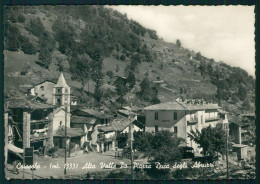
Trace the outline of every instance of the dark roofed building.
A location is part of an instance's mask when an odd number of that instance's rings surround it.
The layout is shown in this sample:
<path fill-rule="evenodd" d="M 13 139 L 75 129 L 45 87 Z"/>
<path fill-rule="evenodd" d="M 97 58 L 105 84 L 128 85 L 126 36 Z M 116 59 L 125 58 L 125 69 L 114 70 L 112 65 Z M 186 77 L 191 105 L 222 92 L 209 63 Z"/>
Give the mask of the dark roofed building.
<path fill-rule="evenodd" d="M 39 97 L 29 96 L 30 97 L 25 97 L 17 99 L 8 99 L 6 103 L 8 108 L 12 109 L 16 108 L 25 109 L 43 109 L 54 108 L 54 106 L 49 104 L 44 103 L 45 100 Z"/>
<path fill-rule="evenodd" d="M 90 124 L 92 125 L 96 123 L 96 118 L 81 116 L 72 115 L 71 118 L 71 124 Z"/>
<path fill-rule="evenodd" d="M 92 117 L 93 117 L 100 119 L 104 119 L 109 118 L 111 117 L 103 113 L 93 109 L 80 108 L 80 110 L 78 107 L 77 109 L 73 111 L 73 114 L 81 116 Z"/>
<path fill-rule="evenodd" d="M 96 118 L 97 120 L 97 124 L 108 124 L 111 118 L 112 117 L 103 113 L 93 109 L 78 108 L 76 109 L 71 113 L 74 115 L 78 116 L 82 116 Z"/>
<path fill-rule="evenodd" d="M 84 145 L 85 138 L 86 134 L 82 128 L 71 128 L 67 127 L 67 139 L 66 141 L 65 132 L 65 126 L 60 126 L 54 133 L 53 135 L 54 139 L 53 138 L 54 146 L 61 148 L 65 148 L 66 142 L 68 143 L 69 142 L 77 144 L 80 148 Z"/>

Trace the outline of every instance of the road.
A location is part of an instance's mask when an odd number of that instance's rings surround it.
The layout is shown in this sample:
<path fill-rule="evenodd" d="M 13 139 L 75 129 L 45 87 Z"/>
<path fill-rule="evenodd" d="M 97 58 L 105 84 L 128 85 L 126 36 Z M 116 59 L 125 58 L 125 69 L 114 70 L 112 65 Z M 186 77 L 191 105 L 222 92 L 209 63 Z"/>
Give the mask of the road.
<path fill-rule="evenodd" d="M 81 175 L 93 172 L 102 171 L 110 169 L 111 170 L 115 169 L 113 164 L 118 164 L 120 167 L 122 162 L 129 165 L 131 160 L 127 159 L 115 158 L 114 155 L 114 151 L 109 151 L 101 154 L 94 152 L 90 152 L 90 153 L 78 156 L 68 158 L 66 162 L 70 164 L 67 170 L 67 175 Z M 38 165 L 39 168 L 34 171 L 34 178 L 60 178 L 64 176 L 64 158 L 36 157 L 33 162 Z M 23 170 L 21 167 L 19 170 L 19 174 L 13 174 L 10 170 L 14 167 L 11 165 L 7 165 L 6 178 L 10 178 L 21 179 L 23 178 Z M 31 176 L 32 171 L 29 169 L 25 169 L 25 179 L 32 179 L 32 174 Z"/>

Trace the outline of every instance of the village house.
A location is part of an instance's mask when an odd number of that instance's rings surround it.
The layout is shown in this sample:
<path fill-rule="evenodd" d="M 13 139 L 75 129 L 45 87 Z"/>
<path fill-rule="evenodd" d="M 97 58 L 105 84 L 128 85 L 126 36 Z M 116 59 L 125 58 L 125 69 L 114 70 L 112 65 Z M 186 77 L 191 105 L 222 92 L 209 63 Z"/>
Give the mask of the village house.
<path fill-rule="evenodd" d="M 43 81 L 35 85 L 31 88 L 29 89 L 28 94 L 29 95 L 38 96 L 46 99 L 46 103 L 51 104 L 53 103 L 53 87 L 55 86 L 55 82 L 48 80 L 44 80 L 46 81 Z"/>
<path fill-rule="evenodd" d="M 105 128 L 99 128 L 103 125 L 104 126 L 108 126 L 111 120 L 111 116 L 105 114 L 94 109 L 80 108 L 76 108 L 76 109 L 72 111 L 71 123 L 71 127 L 75 127 L 73 128 L 79 127 L 84 129 L 86 133 L 85 143 L 84 147 L 87 147 L 87 150 L 90 151 L 103 152 L 107 150 L 112 149 L 112 144 L 115 144 L 114 140 L 105 139 L 103 138 L 107 138 L 112 134 L 111 131 Z M 113 147 L 114 150 L 114 145 Z"/>
<path fill-rule="evenodd" d="M 30 147 L 34 147 L 34 149 L 38 149 L 45 146 L 51 141 L 51 135 L 49 131 L 49 127 L 52 123 L 50 114 L 53 110 L 54 106 L 49 104 L 43 103 L 41 97 L 29 97 L 25 96 L 15 99 L 9 99 L 6 103 L 6 107 L 7 111 L 5 114 L 5 122 L 6 120 L 9 128 L 8 132 L 10 133 L 8 139 L 9 139 L 9 143 L 13 145 L 13 147 L 21 148 Z"/>
<path fill-rule="evenodd" d="M 130 137 L 130 134 L 132 131 L 134 138 L 137 133 L 143 132 L 144 128 L 141 123 L 137 120 L 137 116 L 134 116 L 130 117 L 118 117 L 111 122 L 111 126 L 115 132 L 116 134 L 116 147 L 119 148 L 124 148 L 127 144 Z"/>
<path fill-rule="evenodd" d="M 192 130 L 197 130 L 201 131 L 201 129 L 210 125 L 215 128 L 218 124 L 223 126 L 227 126 L 228 122 L 227 116 L 223 116 L 222 115 L 223 119 L 220 118 L 218 111 L 219 107 L 218 104 L 208 103 L 201 100 L 186 100 L 188 101 L 174 100 L 176 101 L 167 102 L 149 106 L 144 108 L 146 118 L 145 123 L 145 131 L 150 132 L 156 132 L 159 130 L 168 130 L 174 133 L 178 137 L 183 138 L 186 142 L 187 146 L 193 147 L 195 152 L 195 153 L 199 154 L 201 150 L 199 149 L 197 144 L 188 137 L 188 133 Z"/>

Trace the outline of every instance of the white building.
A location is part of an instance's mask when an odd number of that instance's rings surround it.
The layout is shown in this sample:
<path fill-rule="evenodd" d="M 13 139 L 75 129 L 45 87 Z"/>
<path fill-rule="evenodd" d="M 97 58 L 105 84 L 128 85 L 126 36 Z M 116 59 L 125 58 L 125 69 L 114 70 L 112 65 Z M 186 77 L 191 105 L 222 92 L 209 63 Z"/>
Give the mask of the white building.
<path fill-rule="evenodd" d="M 199 154 L 200 150 L 195 142 L 191 141 L 187 134 L 191 132 L 191 130 L 200 130 L 210 125 L 214 127 L 218 124 L 224 125 L 228 123 L 226 116 L 220 118 L 218 111 L 219 107 L 218 104 L 198 102 L 192 101 L 185 102 L 175 101 L 168 102 L 149 106 L 144 108 L 146 118 L 145 125 L 145 131 L 151 132 L 155 132 L 159 130 L 168 130 L 175 133 L 179 137 L 183 138 L 186 142 L 187 146 L 193 147 L 195 152 Z"/>

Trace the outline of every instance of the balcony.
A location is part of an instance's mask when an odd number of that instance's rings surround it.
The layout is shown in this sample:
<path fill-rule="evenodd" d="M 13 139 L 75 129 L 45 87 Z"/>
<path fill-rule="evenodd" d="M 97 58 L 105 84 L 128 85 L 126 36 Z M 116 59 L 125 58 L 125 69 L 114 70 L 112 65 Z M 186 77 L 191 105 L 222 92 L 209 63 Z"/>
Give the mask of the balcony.
<path fill-rule="evenodd" d="M 215 118 L 211 118 L 205 119 L 205 122 L 210 122 L 217 121 L 221 118 L 217 117 Z"/>
<path fill-rule="evenodd" d="M 48 119 L 42 119 L 40 120 L 31 120 L 31 122 L 29 123 L 34 124 L 46 124 L 50 123 L 50 120 Z"/>
<path fill-rule="evenodd" d="M 187 120 L 187 124 L 190 125 L 194 125 L 198 123 L 198 119 L 196 118 L 191 118 L 188 122 Z"/>

